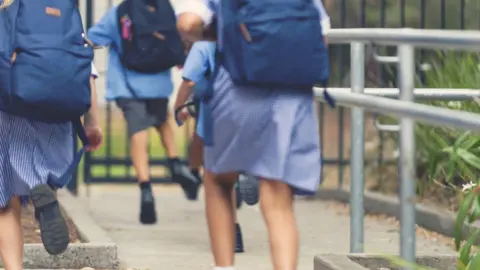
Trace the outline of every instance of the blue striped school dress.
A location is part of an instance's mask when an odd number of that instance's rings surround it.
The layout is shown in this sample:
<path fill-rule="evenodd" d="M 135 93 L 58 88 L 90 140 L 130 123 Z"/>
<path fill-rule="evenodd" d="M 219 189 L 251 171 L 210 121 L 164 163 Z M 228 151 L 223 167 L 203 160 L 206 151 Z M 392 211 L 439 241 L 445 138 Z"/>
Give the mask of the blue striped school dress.
<path fill-rule="evenodd" d="M 205 168 L 214 173 L 240 172 L 257 177 L 281 181 L 292 187 L 297 195 L 310 195 L 315 193 L 319 187 L 321 165 L 318 123 L 314 109 L 313 94 L 309 93 L 302 93 L 288 94 L 273 90 L 246 88 L 233 85 L 229 75 L 225 69 L 221 68 L 214 83 L 214 93 L 210 104 L 212 109 L 213 145 L 205 147 Z"/>
<path fill-rule="evenodd" d="M 73 131 L 71 123 L 52 124 L 34 121 L 21 117 L 9 114 L 4 112 L 0 112 L 0 208 L 6 207 L 13 196 L 20 196 L 24 204 L 30 192 L 30 189 L 40 184 L 45 184 L 50 180 L 60 177 L 67 169 L 73 159 Z M 96 71 L 92 65 L 92 75 L 96 77 Z"/>
<path fill-rule="evenodd" d="M 297 195 L 311 195 L 317 191 L 320 180 L 321 161 L 318 123 L 314 107 L 314 98 L 313 93 L 306 93 L 293 89 L 289 91 L 280 91 L 250 87 L 241 87 L 234 85 L 228 73 L 224 68 L 220 67 L 213 86 L 213 97 L 210 103 L 212 109 L 213 145 L 205 147 L 204 154 L 205 168 L 216 174 L 235 172 L 240 172 L 262 178 L 280 181 L 290 185 Z M 210 8 L 210 12 L 215 13 L 217 8 L 216 1 L 204 1 Z M 218 42 L 221 49 L 221 35 Z M 201 14 L 202 19 L 209 14 Z M 192 10 L 186 10 L 190 12 L 199 12 Z M 217 23 L 221 28 L 221 21 Z"/>

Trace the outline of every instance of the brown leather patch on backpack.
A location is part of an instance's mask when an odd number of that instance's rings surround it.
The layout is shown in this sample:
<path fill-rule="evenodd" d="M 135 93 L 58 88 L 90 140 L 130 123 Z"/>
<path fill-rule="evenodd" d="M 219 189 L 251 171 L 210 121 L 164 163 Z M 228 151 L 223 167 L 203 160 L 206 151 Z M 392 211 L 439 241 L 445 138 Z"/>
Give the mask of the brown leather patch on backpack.
<path fill-rule="evenodd" d="M 156 12 L 156 8 L 153 6 L 147 5 L 146 7 L 148 12 L 149 11 L 151 13 L 155 13 Z"/>
<path fill-rule="evenodd" d="M 166 37 L 162 34 L 158 32 L 153 32 L 152 35 L 156 38 L 163 41 L 166 40 Z"/>
<path fill-rule="evenodd" d="M 45 10 L 46 14 L 51 16 L 60 17 L 61 15 L 61 10 L 56 8 L 50 7 L 46 7 Z"/>

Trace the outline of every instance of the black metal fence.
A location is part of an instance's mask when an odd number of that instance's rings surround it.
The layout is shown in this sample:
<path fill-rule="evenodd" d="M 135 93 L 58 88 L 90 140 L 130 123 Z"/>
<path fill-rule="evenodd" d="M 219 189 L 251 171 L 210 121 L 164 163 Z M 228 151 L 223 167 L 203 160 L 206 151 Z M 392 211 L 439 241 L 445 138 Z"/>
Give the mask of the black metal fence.
<path fill-rule="evenodd" d="M 326 7 L 332 19 L 333 28 L 372 27 L 401 27 L 424 28 L 453 29 L 480 29 L 480 1 L 456 0 L 323 0 Z M 98 154 L 87 154 L 84 159 L 83 167 L 70 183 L 69 188 L 75 193 L 78 181 L 86 183 L 110 183 L 133 182 L 133 172 L 131 168 L 131 161 L 128 154 L 128 142 L 125 130 L 118 127 L 123 120 L 116 111 L 112 104 L 107 104 L 104 117 L 105 144 Z M 349 166 L 349 161 L 346 157 L 344 139 L 350 130 L 345 130 L 346 112 L 340 107 L 336 113 L 337 124 L 332 125 L 325 117 L 326 111 L 322 103 L 318 105 L 322 146 L 330 139 L 325 137 L 325 130 L 333 128 L 338 129 L 336 133 L 340 139 L 336 139 L 337 157 L 323 156 L 325 166 L 335 166 L 338 170 L 338 184 L 340 188 L 343 182 L 345 166 Z M 332 70 L 333 68 L 331 85 L 348 87 L 350 63 L 348 45 L 337 45 L 331 46 Z M 374 65 L 366 69 L 371 71 L 366 79 L 368 84 L 382 87 L 396 85 L 395 79 L 384 67 Z M 165 159 L 162 155 L 158 144 L 150 144 L 151 154 L 150 164 L 158 169 L 158 176 L 151 177 L 154 182 L 168 182 L 169 178 L 164 175 L 162 168 L 165 164 Z M 94 22 L 93 0 L 79 0 L 84 2 L 86 27 L 91 26 Z M 384 134 L 379 130 L 380 143 L 376 162 L 381 164 L 385 162 L 382 154 Z M 191 130 L 186 129 L 179 147 L 185 149 Z M 419 51 L 420 61 L 425 57 L 425 52 Z M 388 48 L 383 48 L 386 55 L 392 51 Z"/>

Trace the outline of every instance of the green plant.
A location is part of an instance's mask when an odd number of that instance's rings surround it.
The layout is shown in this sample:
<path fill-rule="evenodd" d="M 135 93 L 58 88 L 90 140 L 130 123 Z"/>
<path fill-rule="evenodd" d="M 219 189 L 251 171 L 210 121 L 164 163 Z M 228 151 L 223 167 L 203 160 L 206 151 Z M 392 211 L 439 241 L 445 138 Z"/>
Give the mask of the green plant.
<path fill-rule="evenodd" d="M 454 234 L 455 248 L 459 255 L 456 267 L 457 270 L 476 270 L 480 269 L 480 252 L 475 245 L 480 236 L 480 229 L 472 230 L 470 225 L 476 221 L 480 216 L 480 186 L 476 183 L 472 182 L 463 186 L 461 192 L 465 195 L 461 203 L 456 217 Z M 393 263 L 402 267 L 408 267 L 417 270 L 429 270 L 429 269 L 418 265 L 409 263 L 397 257 L 386 257 Z M 465 236 L 468 236 L 465 242 Z"/>
<path fill-rule="evenodd" d="M 468 230 L 471 224 L 480 218 L 480 136 L 471 131 L 464 131 L 443 127 L 442 128 L 419 124 L 415 129 L 417 152 L 417 171 L 422 173 L 419 175 L 419 184 L 429 185 L 433 182 L 445 185 L 450 189 L 456 191 L 460 199 L 455 225 L 455 248 L 459 253 L 457 265 L 457 270 L 480 270 L 480 253 L 475 244 L 480 236 L 480 230 Z M 427 61 L 431 63 L 431 70 L 425 73 L 425 83 L 427 88 L 464 88 L 477 89 L 480 82 L 478 59 L 480 55 L 475 53 L 439 53 Z M 480 113 L 480 106 L 478 100 L 469 100 L 467 101 L 430 101 L 425 103 L 430 105 L 443 107 L 451 109 Z M 392 262 L 402 266 L 407 266 L 404 261 L 397 258 L 390 258 Z M 409 266 L 415 269 L 424 269 L 419 266 Z"/>
<path fill-rule="evenodd" d="M 417 163 L 419 167 L 419 171 L 424 173 L 418 177 L 426 177 L 430 180 L 435 180 L 451 186 L 457 186 L 463 183 L 472 181 L 476 182 L 480 171 L 480 136 L 474 132 L 458 130 L 446 127 L 435 127 L 427 125 L 418 125 L 416 129 L 417 151 Z M 427 88 L 470 88 L 475 89 L 480 85 L 479 68 L 477 62 L 479 54 L 463 53 L 450 53 L 446 54 L 440 53 L 430 60 L 432 68 L 425 74 Z M 480 106 L 477 100 L 469 100 L 467 101 L 431 101 L 426 103 L 434 106 L 438 106 L 456 110 L 480 113 Z"/>
<path fill-rule="evenodd" d="M 464 239 L 465 224 L 469 225 L 476 221 L 480 216 L 480 187 L 472 183 L 465 188 L 467 193 L 460 206 L 455 223 L 455 249 L 460 253 L 457 265 L 457 270 L 475 270 L 480 269 L 480 250 L 473 250 L 472 248 L 480 235 L 480 230 L 475 230 L 471 232 L 466 242 L 462 243 Z"/>

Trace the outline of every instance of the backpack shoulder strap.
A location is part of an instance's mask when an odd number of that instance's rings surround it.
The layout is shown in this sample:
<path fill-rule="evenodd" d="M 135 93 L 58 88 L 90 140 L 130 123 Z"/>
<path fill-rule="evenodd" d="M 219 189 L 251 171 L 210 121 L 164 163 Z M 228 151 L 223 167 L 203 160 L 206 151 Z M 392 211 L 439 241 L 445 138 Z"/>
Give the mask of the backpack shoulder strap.
<path fill-rule="evenodd" d="M 77 135 L 82 143 L 82 148 L 77 152 L 74 155 L 73 161 L 70 164 L 65 172 L 56 180 L 50 179 L 49 182 L 50 185 L 56 188 L 62 188 L 68 184 L 72 175 L 75 171 L 79 164 L 83 155 L 86 151 L 89 144 L 89 141 L 85 130 L 80 118 L 76 120 L 72 121 L 72 125 L 73 133 Z"/>

